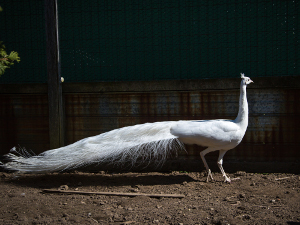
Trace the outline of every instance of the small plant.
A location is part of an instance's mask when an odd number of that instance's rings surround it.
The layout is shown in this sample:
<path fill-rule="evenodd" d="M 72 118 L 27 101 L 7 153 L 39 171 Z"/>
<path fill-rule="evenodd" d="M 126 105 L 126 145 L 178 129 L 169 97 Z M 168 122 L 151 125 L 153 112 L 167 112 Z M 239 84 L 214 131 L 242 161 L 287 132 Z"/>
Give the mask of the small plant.
<path fill-rule="evenodd" d="M 19 58 L 18 53 L 13 51 L 8 54 L 7 53 L 5 49 L 5 46 L 1 40 L 0 43 L 0 77 L 4 74 L 5 70 L 11 66 L 14 65 L 14 61 L 15 61 L 19 62 L 20 60 L 20 56 Z M 0 12 L 4 10 L 2 8 L 0 5 Z"/>
<path fill-rule="evenodd" d="M 14 65 L 14 61 L 20 62 L 20 56 L 19 58 L 18 53 L 13 51 L 9 54 L 6 53 L 4 44 L 0 40 L 0 76 L 4 74 L 5 70 L 11 66 Z"/>

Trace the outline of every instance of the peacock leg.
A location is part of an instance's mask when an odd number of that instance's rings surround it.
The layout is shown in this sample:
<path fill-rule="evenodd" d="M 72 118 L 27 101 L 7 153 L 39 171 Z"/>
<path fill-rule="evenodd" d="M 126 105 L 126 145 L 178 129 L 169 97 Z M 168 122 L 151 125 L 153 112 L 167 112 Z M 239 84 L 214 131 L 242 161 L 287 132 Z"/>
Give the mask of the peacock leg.
<path fill-rule="evenodd" d="M 217 163 L 220 170 L 223 176 L 224 177 L 225 177 L 224 183 L 225 182 L 231 183 L 231 179 L 228 177 L 227 176 L 222 166 L 223 162 L 223 158 L 225 154 L 227 151 L 228 150 L 220 150 L 219 155 L 219 157 Z"/>
<path fill-rule="evenodd" d="M 210 181 L 209 180 L 209 177 L 212 181 L 214 180 L 212 176 L 211 170 L 209 168 L 207 163 L 205 159 L 205 155 L 210 152 L 212 151 L 216 151 L 214 150 L 216 149 L 208 148 L 206 149 L 201 152 L 200 151 L 200 155 L 206 169 L 208 175 L 207 176 L 206 182 Z"/>

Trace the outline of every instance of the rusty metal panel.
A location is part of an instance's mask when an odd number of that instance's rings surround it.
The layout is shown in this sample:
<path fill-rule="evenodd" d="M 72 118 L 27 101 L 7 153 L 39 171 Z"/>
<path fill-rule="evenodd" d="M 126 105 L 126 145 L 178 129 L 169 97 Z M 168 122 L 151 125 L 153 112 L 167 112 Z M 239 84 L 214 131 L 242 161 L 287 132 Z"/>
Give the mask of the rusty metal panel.
<path fill-rule="evenodd" d="M 223 118 L 234 119 L 238 111 L 239 89 L 233 89 L 174 91 L 170 90 L 143 91 L 139 90 L 134 92 L 124 91 L 108 91 L 100 93 L 92 92 L 77 93 L 68 92 L 63 94 L 66 117 L 66 142 L 69 144 L 86 137 L 95 135 L 121 127 L 149 122 L 179 120 L 194 120 Z M 291 162 L 299 161 L 300 157 L 299 147 L 300 143 L 300 117 L 300 88 L 248 88 L 249 114 L 249 125 L 245 136 L 241 144 L 233 150 L 225 154 L 225 162 L 231 161 L 262 162 L 267 161 L 271 162 L 276 161 Z M 19 145 L 38 153 L 49 149 L 48 108 L 47 93 L 24 94 L 20 93 L 1 93 L 0 98 L 0 154 L 5 154 L 14 146 Z M 204 148 L 195 146 L 187 146 L 188 154 L 182 152 L 179 157 L 186 160 L 199 159 L 199 152 Z M 218 152 L 207 154 L 207 159 L 216 161 Z"/>
<path fill-rule="evenodd" d="M 65 94 L 64 97 L 66 113 L 66 119 L 67 143 L 69 144 L 86 137 L 99 134 L 116 128 L 149 122 L 180 120 L 195 120 L 225 118 L 233 119 L 237 116 L 238 108 L 239 90 L 220 90 L 218 91 L 176 91 L 154 92 L 131 92 L 103 93 L 99 94 L 95 93 L 89 93 Z M 300 159 L 300 155 L 298 150 L 300 143 L 298 136 L 300 135 L 299 125 L 299 119 L 300 107 L 298 106 L 300 90 L 296 89 L 294 90 L 282 89 L 248 89 L 249 115 L 249 125 L 245 136 L 241 144 L 235 149 L 228 152 L 225 156 L 226 160 L 243 161 L 294 161 Z M 199 151 L 203 149 L 202 147 L 188 146 L 188 154 L 183 153 L 179 156 L 186 159 L 199 158 Z M 216 160 L 216 153 L 212 153 L 207 155 L 207 159 Z"/>
<path fill-rule="evenodd" d="M 251 89 L 248 91 L 249 113 L 249 125 L 245 136 L 242 142 L 235 150 L 229 151 L 226 155 L 227 159 L 247 161 L 296 161 L 300 159 L 300 152 L 298 151 L 300 143 L 298 136 L 300 135 L 299 120 L 300 111 L 298 105 L 300 93 L 299 89 L 290 90 L 286 89 Z"/>
<path fill-rule="evenodd" d="M 34 151 L 35 153 L 39 153 L 49 149 L 49 135 L 48 102 L 46 94 L 1 94 L 0 97 L 0 155 L 8 153 L 11 148 L 15 146 L 25 147 L 26 149 Z"/>

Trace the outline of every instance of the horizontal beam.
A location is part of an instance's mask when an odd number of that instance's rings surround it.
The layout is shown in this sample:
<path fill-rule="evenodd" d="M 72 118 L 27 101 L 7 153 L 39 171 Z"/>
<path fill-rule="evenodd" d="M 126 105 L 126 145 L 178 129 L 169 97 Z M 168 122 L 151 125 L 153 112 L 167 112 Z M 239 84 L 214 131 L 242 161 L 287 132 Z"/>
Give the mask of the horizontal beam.
<path fill-rule="evenodd" d="M 184 91 L 207 90 L 222 90 L 239 89 L 240 78 L 222 78 L 220 79 L 173 80 L 149 81 L 136 81 L 114 82 L 96 82 L 74 83 L 67 83 L 67 81 L 62 84 L 62 93 L 91 93 L 114 92 L 140 92 L 163 91 Z M 287 89 L 300 89 L 300 76 L 288 76 L 286 77 L 259 77 L 253 78 L 254 84 L 249 85 L 248 89 L 282 88 Z M 0 94 L 47 94 L 47 84 L 0 84 Z"/>
<path fill-rule="evenodd" d="M 145 92 L 168 91 L 188 91 L 211 90 L 224 90 L 239 89 L 240 80 L 237 76 L 237 78 L 204 79 L 186 80 L 171 80 L 149 81 L 137 81 L 115 82 L 100 82 L 78 83 L 63 83 L 63 93 L 91 93 L 114 92 Z M 252 89 L 279 88 L 297 89 L 300 88 L 300 76 L 290 76 L 288 77 L 259 77 L 253 78 L 255 84 L 251 84 L 248 88 Z"/>
<path fill-rule="evenodd" d="M 0 94 L 47 94 L 48 92 L 48 87 L 46 83 L 36 83 L 34 84 L 0 84 Z"/>

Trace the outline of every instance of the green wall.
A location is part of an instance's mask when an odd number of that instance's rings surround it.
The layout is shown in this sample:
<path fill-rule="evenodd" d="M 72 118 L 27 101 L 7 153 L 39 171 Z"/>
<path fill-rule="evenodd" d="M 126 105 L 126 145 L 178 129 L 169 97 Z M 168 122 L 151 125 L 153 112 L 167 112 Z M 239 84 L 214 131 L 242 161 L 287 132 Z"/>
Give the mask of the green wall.
<path fill-rule="evenodd" d="M 216 1 L 206 0 L 93 0 L 86 1 L 80 0 L 58 0 L 62 76 L 65 78 L 65 82 L 129 81 L 140 80 L 168 80 L 218 78 L 237 77 L 241 71 L 252 77 L 289 76 L 300 76 L 299 48 L 299 1 L 285 0 L 258 0 L 254 1 L 244 0 L 220 0 Z M 18 1 L 14 0 L 12 4 L 6 3 L 2 4 L 4 11 L 0 15 L 5 20 L 0 24 L 1 34 L 1 38 L 9 48 L 20 53 L 21 62 L 0 78 L 0 83 L 22 83 L 47 82 L 46 74 L 45 37 L 43 1 Z"/>

